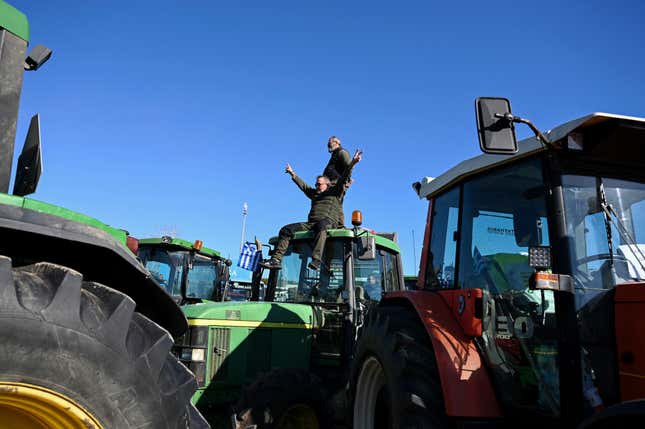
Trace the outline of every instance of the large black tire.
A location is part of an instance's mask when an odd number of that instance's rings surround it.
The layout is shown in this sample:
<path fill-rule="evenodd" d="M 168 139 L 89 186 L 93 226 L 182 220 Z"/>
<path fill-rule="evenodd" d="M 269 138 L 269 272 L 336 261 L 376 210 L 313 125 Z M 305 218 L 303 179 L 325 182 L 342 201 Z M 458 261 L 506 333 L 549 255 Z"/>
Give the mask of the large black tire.
<path fill-rule="evenodd" d="M 209 428 L 208 424 L 189 402 L 197 386 L 193 375 L 169 353 L 173 342 L 169 333 L 155 323 L 135 311 L 135 302 L 127 296 L 103 285 L 83 281 L 81 274 L 68 268 L 49 263 L 41 263 L 12 269 L 10 259 L 0 255 L 0 386 L 37 386 L 56 393 L 85 409 L 94 421 L 106 429 L 148 428 L 152 429 Z M 0 413 L 14 417 L 29 411 L 16 409 L 19 399 L 13 400 L 5 388 L 2 392 L 10 405 L 0 403 Z M 95 424 L 86 423 L 83 427 L 96 428 Z M 36 424 L 29 427 L 43 427 Z"/>
<path fill-rule="evenodd" d="M 428 340 L 426 331 L 412 311 L 396 307 L 381 307 L 371 311 L 356 348 L 354 364 L 351 374 L 351 389 L 353 429 L 444 429 L 450 426 L 446 416 L 444 402 L 434 354 Z"/>
<path fill-rule="evenodd" d="M 244 389 L 242 397 L 236 408 L 239 415 L 250 409 L 253 424 L 256 424 L 258 429 L 328 429 L 332 427 L 332 413 L 326 393 L 319 378 L 305 370 L 299 369 L 276 369 L 264 375 Z"/>

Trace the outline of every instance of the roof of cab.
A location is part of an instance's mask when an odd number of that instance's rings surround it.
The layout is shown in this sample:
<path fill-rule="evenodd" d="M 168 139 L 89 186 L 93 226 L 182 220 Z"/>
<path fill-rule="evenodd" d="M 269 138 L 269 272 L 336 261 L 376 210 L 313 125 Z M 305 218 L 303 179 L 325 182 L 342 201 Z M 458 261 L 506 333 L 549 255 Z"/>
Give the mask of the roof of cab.
<path fill-rule="evenodd" d="M 195 250 L 192 243 L 182 239 L 166 236 L 158 238 L 148 238 L 139 240 L 139 246 L 154 245 L 162 245 L 179 247 L 186 250 Z M 196 253 L 211 257 L 222 258 L 221 253 L 218 251 L 204 246 Z"/>
<path fill-rule="evenodd" d="M 391 250 L 397 253 L 400 253 L 400 248 L 396 241 L 396 233 L 380 233 L 364 229 L 360 229 L 361 233 L 365 232 L 368 235 L 375 236 L 375 243 Z M 332 238 L 336 237 L 349 238 L 354 238 L 354 229 L 331 229 L 327 231 L 328 237 Z M 313 233 L 310 231 L 300 231 L 295 233 L 293 239 L 296 240 L 307 239 L 313 237 Z M 278 237 L 272 237 L 269 241 L 269 243 L 274 245 L 277 243 Z M 388 237 L 394 238 L 392 240 Z"/>
<path fill-rule="evenodd" d="M 420 198 L 429 198 L 449 187 L 461 181 L 467 177 L 512 161 L 546 150 L 545 146 L 534 137 L 522 140 L 518 144 L 518 153 L 511 155 L 483 154 L 462 162 L 435 178 L 431 177 L 425 177 L 412 185 Z M 567 137 L 570 133 L 610 120 L 618 120 L 645 124 L 645 118 L 627 116 L 597 112 L 563 124 L 544 134 L 551 143 L 555 143 Z"/>

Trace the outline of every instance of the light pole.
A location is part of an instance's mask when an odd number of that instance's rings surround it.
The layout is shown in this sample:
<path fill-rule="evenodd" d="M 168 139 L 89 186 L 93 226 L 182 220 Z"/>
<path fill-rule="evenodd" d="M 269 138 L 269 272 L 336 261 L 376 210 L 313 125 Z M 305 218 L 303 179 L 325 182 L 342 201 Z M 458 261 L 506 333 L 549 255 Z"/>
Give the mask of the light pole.
<path fill-rule="evenodd" d="M 243 204 L 243 208 L 242 215 L 243 215 L 242 222 L 242 231 L 240 248 L 240 252 L 241 252 L 244 244 L 245 238 L 245 224 L 246 218 L 248 211 L 248 205 L 245 201 Z"/>

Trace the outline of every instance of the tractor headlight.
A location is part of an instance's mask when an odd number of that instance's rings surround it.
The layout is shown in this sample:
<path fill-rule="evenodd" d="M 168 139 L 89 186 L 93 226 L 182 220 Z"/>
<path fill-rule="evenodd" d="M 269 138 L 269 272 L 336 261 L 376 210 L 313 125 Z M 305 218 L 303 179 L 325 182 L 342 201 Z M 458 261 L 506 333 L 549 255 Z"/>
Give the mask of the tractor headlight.
<path fill-rule="evenodd" d="M 196 362 L 203 362 L 205 359 L 205 350 L 202 348 L 195 348 L 193 349 L 192 350 L 191 357 L 191 361 Z"/>
<path fill-rule="evenodd" d="M 180 361 L 189 362 L 203 362 L 205 359 L 205 348 L 198 348 L 184 347 L 180 349 L 179 357 Z"/>
<path fill-rule="evenodd" d="M 207 355 L 206 351 L 208 347 L 209 339 L 209 330 L 208 326 L 191 326 L 185 334 L 177 340 L 173 348 L 173 352 L 181 362 L 193 372 L 197 381 L 199 387 L 204 387 L 206 379 L 206 359 Z"/>

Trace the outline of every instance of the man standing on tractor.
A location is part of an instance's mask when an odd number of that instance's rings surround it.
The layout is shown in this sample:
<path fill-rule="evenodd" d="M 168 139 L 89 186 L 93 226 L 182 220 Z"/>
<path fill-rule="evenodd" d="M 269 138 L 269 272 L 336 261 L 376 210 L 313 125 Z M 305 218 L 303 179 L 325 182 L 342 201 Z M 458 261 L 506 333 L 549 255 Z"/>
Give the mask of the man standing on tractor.
<path fill-rule="evenodd" d="M 326 176 L 334 183 L 339 179 L 342 174 L 349 166 L 351 159 L 348 151 L 341 146 L 341 143 L 339 138 L 335 136 L 330 136 L 327 145 L 328 150 L 331 155 L 329 161 L 322 174 Z"/>
<path fill-rule="evenodd" d="M 326 230 L 335 227 L 339 224 L 342 211 L 342 199 L 347 181 L 355 164 L 361 160 L 362 152 L 358 149 L 353 158 L 336 183 L 332 185 L 329 178 L 323 175 L 317 176 L 315 188 L 310 187 L 299 177 L 295 173 L 288 163 L 285 172 L 291 175 L 292 179 L 311 201 L 311 207 L 307 222 L 301 222 L 285 225 L 279 232 L 279 239 L 272 257 L 268 260 L 261 262 L 260 265 L 265 268 L 275 270 L 281 269 L 281 260 L 288 247 L 290 241 L 296 232 L 314 230 L 314 243 L 312 255 L 312 262 L 308 265 L 310 269 L 316 270 L 320 269 L 320 262 L 326 239 Z"/>
<path fill-rule="evenodd" d="M 331 155 L 329 161 L 322 174 L 327 177 L 328 177 L 332 185 L 336 183 L 342 174 L 349 166 L 351 159 L 348 151 L 341 147 L 341 143 L 339 138 L 335 136 L 330 136 L 327 145 L 328 150 Z M 345 193 L 352 182 L 351 178 L 349 176 L 340 198 L 341 209 L 340 211 L 339 226 L 344 228 L 344 214 L 342 205 Z"/>

